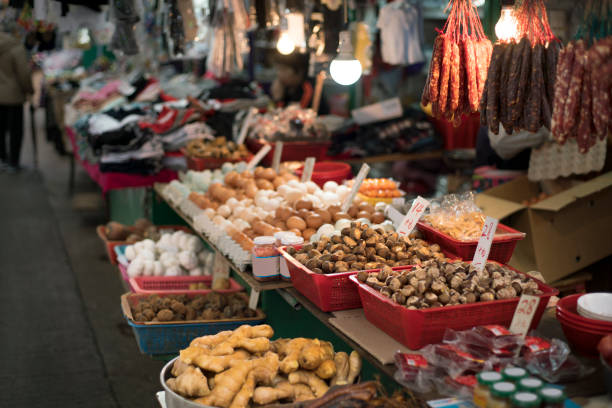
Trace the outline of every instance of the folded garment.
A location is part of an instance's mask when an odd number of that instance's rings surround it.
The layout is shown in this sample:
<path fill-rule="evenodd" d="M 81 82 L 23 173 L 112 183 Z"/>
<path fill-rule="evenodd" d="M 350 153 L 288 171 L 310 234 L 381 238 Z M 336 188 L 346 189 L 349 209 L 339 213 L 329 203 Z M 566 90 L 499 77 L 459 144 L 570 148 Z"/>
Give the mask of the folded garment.
<path fill-rule="evenodd" d="M 102 146 L 102 154 L 100 160 L 101 163 L 113 163 L 124 162 L 132 160 L 153 159 L 161 160 L 164 154 L 163 144 L 160 137 L 154 134 L 150 131 L 146 129 L 139 129 L 137 125 L 133 124 L 128 124 L 125 129 L 131 130 L 133 137 L 128 144 L 116 145 L 109 145 L 107 144 Z"/>

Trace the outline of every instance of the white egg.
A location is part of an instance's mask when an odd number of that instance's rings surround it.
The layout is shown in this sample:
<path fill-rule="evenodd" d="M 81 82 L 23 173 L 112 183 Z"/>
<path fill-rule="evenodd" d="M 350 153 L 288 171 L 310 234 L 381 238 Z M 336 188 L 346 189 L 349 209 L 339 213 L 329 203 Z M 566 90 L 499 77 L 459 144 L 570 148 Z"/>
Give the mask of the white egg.
<path fill-rule="evenodd" d="M 385 212 L 388 205 L 387 203 L 383 202 L 377 202 L 375 206 L 375 210 L 381 212 Z"/>
<path fill-rule="evenodd" d="M 233 209 L 239 204 L 238 200 L 234 197 L 232 197 L 228 199 L 225 204 L 226 205 L 232 209 Z"/>
<path fill-rule="evenodd" d="M 284 184 L 280 186 L 279 186 L 277 190 L 277 192 L 283 196 L 284 197 L 290 189 L 290 187 Z"/>
<path fill-rule="evenodd" d="M 209 218 L 213 218 L 216 214 L 216 212 L 215 210 L 211 208 L 208 208 L 204 210 L 204 214 L 206 214 Z"/>
<path fill-rule="evenodd" d="M 350 227 L 351 221 L 352 220 L 344 219 L 339 219 L 335 224 L 335 229 L 339 231 L 340 231 L 344 228 Z"/>
<path fill-rule="evenodd" d="M 229 216 L 232 212 L 229 206 L 225 205 L 222 205 L 217 208 L 217 214 L 225 218 Z"/>
<path fill-rule="evenodd" d="M 305 184 L 307 191 L 307 192 L 311 194 L 318 190 L 319 190 L 319 186 L 315 183 L 312 181 L 307 181 Z"/>
<path fill-rule="evenodd" d="M 339 204 L 340 200 L 339 196 L 335 193 L 329 192 L 324 192 L 322 198 L 321 198 L 324 203 L 329 206 Z"/>
<path fill-rule="evenodd" d="M 217 225 L 220 225 L 224 220 L 225 222 L 225 218 L 220 215 L 216 215 L 213 219 L 212 221 Z"/>
<path fill-rule="evenodd" d="M 371 225 L 371 221 L 369 219 L 365 218 L 360 218 L 355 221 L 357 221 L 363 224 L 370 225 Z"/>
<path fill-rule="evenodd" d="M 232 213 L 235 215 L 240 216 L 237 214 L 239 214 L 246 208 L 240 204 L 238 204 L 238 205 L 234 207 Z"/>
<path fill-rule="evenodd" d="M 334 226 L 331 224 L 324 224 L 320 226 L 316 233 L 317 234 L 319 234 L 319 236 L 328 236 L 332 234 L 335 230 Z"/>
<path fill-rule="evenodd" d="M 325 182 L 323 186 L 323 190 L 326 191 L 332 192 L 336 192 L 338 188 L 339 187 L 337 182 L 331 180 L 326 182 Z"/>
<path fill-rule="evenodd" d="M 319 234 L 316 234 L 316 233 L 311 236 L 310 241 L 311 243 L 315 243 L 319 241 L 320 239 L 320 238 Z"/>
<path fill-rule="evenodd" d="M 344 185 L 340 185 L 336 190 L 336 193 L 342 200 L 347 197 L 350 192 L 350 188 Z"/>
<path fill-rule="evenodd" d="M 288 182 L 287 181 L 287 185 L 291 187 L 296 188 L 301 185 L 301 182 L 293 179 Z"/>
<path fill-rule="evenodd" d="M 301 199 L 304 194 L 303 192 L 297 189 L 291 189 L 287 194 L 285 197 L 286 199 L 289 203 L 293 203 Z"/>
<path fill-rule="evenodd" d="M 275 201 L 271 199 L 267 199 L 262 203 L 261 207 L 267 212 L 270 212 L 275 210 Z"/>

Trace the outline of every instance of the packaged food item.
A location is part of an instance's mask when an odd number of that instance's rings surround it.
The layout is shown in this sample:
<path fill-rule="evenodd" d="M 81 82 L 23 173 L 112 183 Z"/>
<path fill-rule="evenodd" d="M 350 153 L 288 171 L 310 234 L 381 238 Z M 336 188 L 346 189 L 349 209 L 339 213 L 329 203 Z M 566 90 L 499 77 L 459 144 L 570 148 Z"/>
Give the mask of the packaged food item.
<path fill-rule="evenodd" d="M 511 399 L 511 408 L 535 408 L 540 407 L 541 401 L 540 397 L 537 394 L 529 392 L 518 392 L 513 395 Z"/>
<path fill-rule="evenodd" d="M 443 395 L 464 399 L 469 399 L 473 396 L 474 390 L 478 382 L 474 375 L 464 375 L 453 378 L 449 376 L 438 376 L 433 378 L 436 385 L 437 392 Z"/>
<path fill-rule="evenodd" d="M 536 392 L 540 390 L 544 386 L 544 382 L 538 378 L 534 377 L 527 377 L 520 380 L 517 384 L 518 389 L 521 390 L 531 392 Z"/>
<path fill-rule="evenodd" d="M 437 370 L 431 365 L 428 362 L 424 356 L 419 354 L 408 354 L 399 352 L 395 354 L 395 364 L 397 369 L 394 376 L 397 381 L 406 387 L 414 391 L 422 393 L 430 392 L 433 388 L 433 380 Z"/>
<path fill-rule="evenodd" d="M 254 238 L 254 246 L 252 252 L 252 268 L 254 278 L 261 281 L 265 281 L 277 279 L 279 276 L 279 253 L 277 250 L 275 245 L 276 241 L 273 236 L 262 236 Z"/>
<path fill-rule="evenodd" d="M 423 348 L 422 353 L 430 363 L 438 367 L 443 367 L 450 377 L 455 378 L 463 374 L 476 373 L 491 368 L 490 366 L 485 366 L 485 361 L 480 359 L 452 344 L 436 344 L 434 345 L 429 345 Z"/>
<path fill-rule="evenodd" d="M 446 234 L 455 239 L 463 241 L 470 241 L 479 240 L 486 217 L 478 206 L 474 203 L 474 195 L 471 191 L 465 194 L 457 195 L 452 194 L 445 196 L 440 200 L 430 203 L 429 214 L 423 216 L 423 221 L 429 224 L 437 230 Z"/>
<path fill-rule="evenodd" d="M 591 373 L 595 369 L 582 363 L 570 353 L 569 345 L 558 339 L 553 339 L 549 341 L 550 347 L 534 352 L 529 352 L 521 356 L 521 365 L 527 369 L 530 373 L 539 377 L 550 383 L 567 382 L 575 381 Z"/>
<path fill-rule="evenodd" d="M 506 381 L 509 381 L 514 383 L 518 383 L 521 379 L 525 378 L 529 375 L 525 369 L 518 367 L 508 367 L 502 370 L 502 375 Z"/>
<path fill-rule="evenodd" d="M 293 235 L 284 235 L 281 239 L 281 246 L 290 247 L 294 247 L 298 245 L 302 245 L 304 242 L 304 238 L 296 236 L 292 234 Z M 291 278 L 289 270 L 286 259 L 280 256 L 279 261 L 279 270 L 281 278 L 285 280 L 290 280 Z"/>
<path fill-rule="evenodd" d="M 490 387 L 494 384 L 502 381 L 502 377 L 500 373 L 493 371 L 483 371 L 476 376 L 477 384 L 474 389 L 473 394 L 473 400 L 475 405 L 480 408 L 486 408 L 488 401 L 490 397 Z"/>
<path fill-rule="evenodd" d="M 487 408 L 510 408 L 511 404 L 510 399 L 517 389 L 516 385 L 510 382 L 505 382 L 501 381 L 493 384 L 490 388 L 490 397 L 487 403 Z"/>
<path fill-rule="evenodd" d="M 499 325 L 488 325 L 484 326 L 477 326 L 472 329 L 458 332 L 450 329 L 445 332 L 444 343 L 458 344 L 461 348 L 482 359 L 489 359 L 494 357 L 498 359 L 500 364 L 509 364 L 522 346 L 524 342 L 523 338 L 519 335 L 514 334 L 504 327 Z"/>
<path fill-rule="evenodd" d="M 548 386 L 539 390 L 539 395 L 542 401 L 542 408 L 563 408 L 566 399 L 566 395 L 561 389 L 553 387 Z"/>

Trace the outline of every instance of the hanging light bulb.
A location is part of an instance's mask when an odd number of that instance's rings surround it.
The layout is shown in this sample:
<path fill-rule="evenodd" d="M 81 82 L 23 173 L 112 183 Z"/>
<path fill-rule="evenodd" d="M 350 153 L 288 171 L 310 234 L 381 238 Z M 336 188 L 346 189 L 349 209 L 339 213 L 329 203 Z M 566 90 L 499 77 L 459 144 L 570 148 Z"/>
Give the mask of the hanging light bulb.
<path fill-rule="evenodd" d="M 498 39 L 502 41 L 508 41 L 517 37 L 518 31 L 518 24 L 516 18 L 514 14 L 513 6 L 509 5 L 502 6 L 500 17 L 498 21 L 495 26 L 495 33 Z"/>
<path fill-rule="evenodd" d="M 277 48 L 278 52 L 284 55 L 288 55 L 292 53 L 295 49 L 295 44 L 291 38 L 287 31 L 281 31 L 277 44 Z"/>
<path fill-rule="evenodd" d="M 341 31 L 338 50 L 338 54 L 332 61 L 330 65 L 330 73 L 333 80 L 340 85 L 352 85 L 361 77 L 362 71 L 362 67 L 359 61 L 353 56 L 353 47 L 352 45 L 349 31 Z"/>

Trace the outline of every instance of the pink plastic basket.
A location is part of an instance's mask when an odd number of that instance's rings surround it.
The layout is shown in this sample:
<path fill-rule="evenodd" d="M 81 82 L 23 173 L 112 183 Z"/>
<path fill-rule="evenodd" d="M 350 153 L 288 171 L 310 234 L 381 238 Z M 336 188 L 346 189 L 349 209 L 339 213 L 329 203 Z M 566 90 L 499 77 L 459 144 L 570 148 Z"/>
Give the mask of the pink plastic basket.
<path fill-rule="evenodd" d="M 208 294 L 214 290 L 208 289 L 189 290 L 189 285 L 195 283 L 205 283 L 209 288 L 212 284 L 212 276 L 187 276 L 165 277 L 156 277 L 144 276 L 129 279 L 129 284 L 133 292 L 137 293 L 152 294 L 181 294 L 185 293 L 194 294 Z M 213 292 L 226 293 L 231 293 L 243 291 L 245 289 L 234 280 L 230 278 L 230 285 L 229 289 L 219 290 Z"/>
<path fill-rule="evenodd" d="M 442 249 L 451 253 L 464 260 L 472 260 L 478 244 L 478 240 L 472 241 L 463 241 L 455 239 L 426 223 L 419 221 L 417 227 L 427 241 L 438 244 Z M 502 224 L 498 224 L 498 230 L 507 234 L 514 234 L 508 237 L 500 236 L 493 239 L 488 260 L 505 264 L 509 261 L 518 242 L 524 238 L 524 234 L 507 226 Z"/>
<path fill-rule="evenodd" d="M 402 344 L 414 350 L 419 349 L 429 344 L 434 344 L 441 341 L 447 328 L 458 330 L 464 330 L 478 325 L 498 324 L 509 327 L 520 297 L 500 300 L 418 310 L 411 310 L 394 302 L 369 286 L 358 281 L 355 275 L 348 278 L 355 284 L 358 290 L 367 320 Z M 550 297 L 556 295 L 558 291 L 536 280 L 543 294 L 539 296 L 541 300 L 532 322 L 531 329 L 537 327 Z"/>

